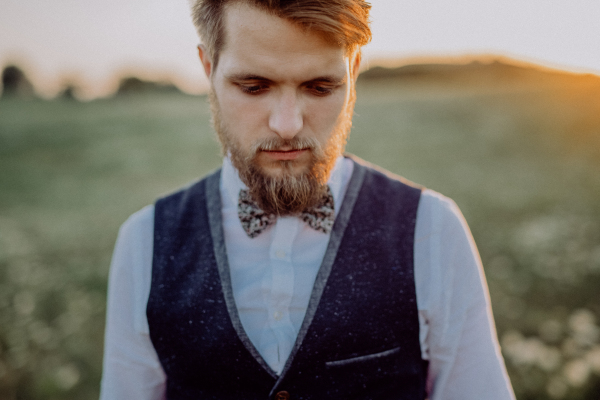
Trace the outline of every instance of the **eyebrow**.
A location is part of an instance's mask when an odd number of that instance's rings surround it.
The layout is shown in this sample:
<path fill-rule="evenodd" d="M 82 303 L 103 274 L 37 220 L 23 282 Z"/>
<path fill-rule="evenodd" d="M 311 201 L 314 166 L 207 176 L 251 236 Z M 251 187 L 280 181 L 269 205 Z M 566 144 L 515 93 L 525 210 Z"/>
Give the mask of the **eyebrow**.
<path fill-rule="evenodd" d="M 252 74 L 241 73 L 237 74 L 232 74 L 225 77 L 232 82 L 256 81 L 271 82 L 275 81 L 259 75 Z M 316 83 L 316 82 L 333 84 L 334 85 L 341 85 L 346 83 L 346 76 L 341 77 L 332 75 L 326 75 L 307 80 L 302 84 Z"/>
<path fill-rule="evenodd" d="M 241 73 L 239 74 L 234 74 L 226 76 L 227 79 L 231 81 L 265 81 L 272 82 L 271 80 L 264 77 L 258 75 Z"/>
<path fill-rule="evenodd" d="M 328 76 L 323 76 L 312 79 L 305 82 L 306 83 L 317 83 L 315 82 L 324 83 L 328 83 L 334 85 L 341 85 L 346 83 L 346 76 L 341 77 L 330 75 L 326 75 Z"/>

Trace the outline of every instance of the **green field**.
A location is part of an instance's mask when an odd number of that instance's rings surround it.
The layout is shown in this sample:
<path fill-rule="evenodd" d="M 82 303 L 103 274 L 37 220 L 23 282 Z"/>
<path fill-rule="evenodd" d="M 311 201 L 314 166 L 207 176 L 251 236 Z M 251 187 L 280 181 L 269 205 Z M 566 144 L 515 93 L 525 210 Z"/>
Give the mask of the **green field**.
<path fill-rule="evenodd" d="M 346 150 L 453 198 L 463 211 L 479 247 L 487 276 L 499 337 L 518 399 L 596 399 L 600 398 L 600 88 L 600 78 L 549 73 L 498 65 L 472 65 L 456 69 L 438 67 L 400 72 L 391 77 L 376 76 L 360 78 L 353 131 Z M 146 93 L 85 102 L 0 99 L 0 399 L 97 399 L 101 372 L 106 283 L 111 254 L 119 225 L 134 211 L 220 165 L 220 148 L 209 125 L 210 113 L 206 98 L 173 93 Z"/>

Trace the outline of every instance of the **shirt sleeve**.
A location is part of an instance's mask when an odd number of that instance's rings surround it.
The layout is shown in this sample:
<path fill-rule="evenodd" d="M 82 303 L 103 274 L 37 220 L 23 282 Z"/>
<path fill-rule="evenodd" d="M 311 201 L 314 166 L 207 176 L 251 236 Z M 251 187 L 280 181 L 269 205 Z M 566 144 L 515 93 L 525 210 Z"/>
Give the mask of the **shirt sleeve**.
<path fill-rule="evenodd" d="M 430 400 L 473 400 L 477 399 L 496 400 L 506 400 L 515 399 L 500 351 L 494 324 L 486 281 L 478 252 L 468 227 L 459 209 L 453 201 L 433 191 L 425 190 L 419 206 L 415 240 L 415 278 L 424 357 L 429 360 L 427 388 Z"/>
<path fill-rule="evenodd" d="M 154 207 L 148 206 L 129 218 L 120 229 L 112 259 L 109 277 L 103 371 L 100 400 L 159 400 L 165 398 L 165 386 L 166 378 L 150 339 L 146 313 L 146 306 L 150 288 L 152 263 Z"/>

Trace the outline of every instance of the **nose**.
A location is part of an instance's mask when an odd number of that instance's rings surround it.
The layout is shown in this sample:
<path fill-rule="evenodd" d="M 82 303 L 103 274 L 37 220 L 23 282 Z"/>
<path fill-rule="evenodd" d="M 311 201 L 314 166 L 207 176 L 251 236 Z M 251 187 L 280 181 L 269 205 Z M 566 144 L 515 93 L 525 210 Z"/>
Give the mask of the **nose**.
<path fill-rule="evenodd" d="M 301 108 L 296 93 L 291 91 L 289 92 L 285 92 L 280 95 L 273 107 L 269 119 L 269 128 L 283 139 L 292 139 L 303 129 L 303 117 Z"/>

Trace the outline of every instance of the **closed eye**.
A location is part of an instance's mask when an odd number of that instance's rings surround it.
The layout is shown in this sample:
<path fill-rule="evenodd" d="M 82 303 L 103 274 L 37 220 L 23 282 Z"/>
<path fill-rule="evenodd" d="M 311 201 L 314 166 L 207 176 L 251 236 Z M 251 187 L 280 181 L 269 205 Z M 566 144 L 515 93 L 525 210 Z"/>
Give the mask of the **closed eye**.
<path fill-rule="evenodd" d="M 313 94 L 317 96 L 326 96 L 330 94 L 334 91 L 335 87 L 330 86 L 318 85 L 307 85 L 306 88 L 308 90 Z"/>
<path fill-rule="evenodd" d="M 240 89 L 244 93 L 251 95 L 258 95 L 268 91 L 273 83 L 272 81 L 261 76 L 253 74 L 234 74 L 227 76 L 227 80 Z"/>

